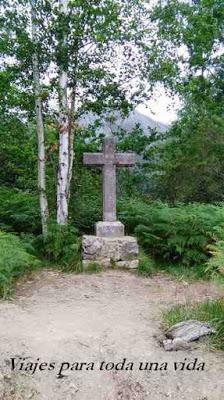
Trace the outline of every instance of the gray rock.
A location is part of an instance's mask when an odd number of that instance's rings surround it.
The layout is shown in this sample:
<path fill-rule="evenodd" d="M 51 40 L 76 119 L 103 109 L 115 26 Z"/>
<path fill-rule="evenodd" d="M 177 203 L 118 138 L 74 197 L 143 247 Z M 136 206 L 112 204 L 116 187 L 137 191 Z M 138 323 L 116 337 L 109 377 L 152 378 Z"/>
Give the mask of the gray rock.
<path fill-rule="evenodd" d="M 138 246 L 136 238 L 130 236 L 116 237 L 117 238 L 109 237 L 102 237 L 90 235 L 84 235 L 82 240 L 83 262 L 83 267 L 87 266 L 88 262 L 94 261 L 105 267 L 112 266 L 116 266 L 132 268 L 137 268 L 138 264 Z"/>
<path fill-rule="evenodd" d="M 190 344 L 184 340 L 180 338 L 173 339 L 175 340 L 169 339 L 163 340 L 163 346 L 166 352 L 167 351 L 171 351 L 186 350 L 191 348 Z"/>
<path fill-rule="evenodd" d="M 169 339 L 174 339 L 179 338 L 187 342 L 190 342 L 198 339 L 203 336 L 208 335 L 215 333 L 215 332 L 208 323 L 201 322 L 196 320 L 188 320 L 178 323 L 170 328 L 166 333 L 166 337 Z"/>
<path fill-rule="evenodd" d="M 199 321 L 195 320 L 186 320 L 174 325 L 167 331 L 165 335 L 166 335 L 167 339 L 163 340 L 162 344 L 166 352 L 167 351 L 174 351 L 191 348 L 191 342 L 195 341 L 201 337 L 215 333 L 215 330 L 211 328 L 208 323 L 203 323 Z"/>

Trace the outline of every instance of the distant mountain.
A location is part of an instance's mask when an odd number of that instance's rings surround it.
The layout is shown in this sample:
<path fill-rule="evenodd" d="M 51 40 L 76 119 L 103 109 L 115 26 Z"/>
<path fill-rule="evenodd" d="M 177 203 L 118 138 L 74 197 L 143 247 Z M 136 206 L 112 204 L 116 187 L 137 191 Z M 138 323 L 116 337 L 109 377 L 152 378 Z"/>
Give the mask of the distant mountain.
<path fill-rule="evenodd" d="M 154 128 L 161 132 L 165 132 L 168 128 L 168 126 L 145 115 L 136 110 L 130 112 L 128 117 L 124 118 L 121 117 L 120 113 L 117 112 L 104 117 L 89 112 L 80 117 L 78 121 L 80 126 L 87 127 L 95 122 L 95 121 L 100 120 L 101 124 L 99 128 L 97 128 L 99 133 L 103 133 L 107 135 L 111 134 L 119 129 L 122 129 L 128 132 L 132 131 L 138 123 L 142 128 L 145 134 L 148 134 L 148 128 Z"/>

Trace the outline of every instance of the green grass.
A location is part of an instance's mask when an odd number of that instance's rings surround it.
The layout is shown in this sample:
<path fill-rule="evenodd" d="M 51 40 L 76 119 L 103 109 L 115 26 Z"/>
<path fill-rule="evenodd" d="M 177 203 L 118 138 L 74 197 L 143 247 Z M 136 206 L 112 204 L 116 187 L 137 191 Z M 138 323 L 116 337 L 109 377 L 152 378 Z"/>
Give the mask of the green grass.
<path fill-rule="evenodd" d="M 165 323 L 165 327 L 168 328 L 175 324 L 184 320 L 193 319 L 198 320 L 202 322 L 209 322 L 213 326 L 216 331 L 216 334 L 212 335 L 208 338 L 210 348 L 215 349 L 219 349 L 224 350 L 224 298 L 216 300 L 208 301 L 199 304 L 191 305 L 184 305 L 186 306 L 179 305 L 174 307 L 168 311 L 164 311 L 163 318 Z"/>
<path fill-rule="evenodd" d="M 87 267 L 85 268 L 85 272 L 90 274 L 93 273 L 98 273 L 102 271 L 102 268 L 99 263 L 98 263 L 94 261 L 90 262 L 89 262 Z"/>
<path fill-rule="evenodd" d="M 139 259 L 138 273 L 144 276 L 150 276 L 154 273 L 157 272 L 156 267 L 156 262 L 147 254 L 142 250 L 140 250 Z"/>
<path fill-rule="evenodd" d="M 176 280 L 183 281 L 192 282 L 200 280 L 209 281 L 213 281 L 219 284 L 224 284 L 224 276 L 217 274 L 211 275 L 207 269 L 207 265 L 203 264 L 195 265 L 190 267 L 184 265 L 180 263 L 168 263 L 164 262 L 156 261 L 148 257 L 149 261 L 148 264 L 148 268 L 150 272 L 148 275 L 152 275 L 154 273 L 163 273 L 168 274 L 172 277 L 178 279 Z M 145 263 L 147 268 L 147 262 L 143 257 L 143 272 L 144 270 L 144 265 Z M 147 254 L 146 259 L 147 261 Z M 140 258 L 141 261 L 141 255 Z"/>
<path fill-rule="evenodd" d="M 210 280 L 211 276 L 205 272 L 206 266 L 203 264 L 197 265 L 189 267 L 186 266 L 181 264 L 163 263 L 158 263 L 157 266 L 158 270 L 169 274 L 173 276 L 179 280 L 193 281 L 198 280 Z"/>

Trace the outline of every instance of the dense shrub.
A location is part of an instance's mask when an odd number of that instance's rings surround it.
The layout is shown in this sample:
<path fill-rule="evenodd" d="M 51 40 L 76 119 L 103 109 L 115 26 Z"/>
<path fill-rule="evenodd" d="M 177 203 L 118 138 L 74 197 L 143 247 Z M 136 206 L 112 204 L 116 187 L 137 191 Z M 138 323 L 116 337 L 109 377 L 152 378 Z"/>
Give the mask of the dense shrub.
<path fill-rule="evenodd" d="M 86 233 L 93 232 L 95 223 L 102 219 L 102 193 L 101 172 L 95 171 L 86 167 L 80 167 L 76 172 L 74 179 L 74 193 L 70 202 L 71 219 L 71 223 L 78 228 L 81 232 Z"/>
<path fill-rule="evenodd" d="M 125 224 L 127 230 L 137 235 L 140 243 L 147 252 L 157 258 L 173 262 L 181 262 L 187 266 L 206 262 L 209 256 L 209 251 L 208 246 L 214 242 L 224 229 L 224 208 L 220 206 L 201 204 L 191 204 L 187 205 L 179 204 L 175 206 L 170 206 L 164 203 L 158 202 L 149 203 L 138 200 L 122 201 L 119 206 L 120 212 L 120 218 Z"/>
<path fill-rule="evenodd" d="M 41 256 L 47 260 L 61 266 L 65 270 L 76 270 L 80 268 L 80 240 L 77 229 L 69 225 L 58 225 L 54 223 L 51 223 L 48 229 L 48 233 L 45 235 L 39 235 L 32 241 L 32 245 L 36 248 L 37 254 Z"/>
<path fill-rule="evenodd" d="M 23 274 L 40 265 L 39 261 L 32 255 L 27 252 L 21 240 L 16 236 L 12 234 L 6 233 L 0 231 L 0 296 L 5 297 L 9 295 L 14 280 Z"/>
<path fill-rule="evenodd" d="M 218 201 L 223 201 L 224 197 L 223 184 L 224 162 L 223 154 L 224 148 L 224 118 L 215 114 L 214 108 L 211 113 L 195 105 L 195 108 L 185 109 L 182 113 L 182 117 L 173 124 L 162 141 L 155 149 L 150 148 L 156 152 L 158 158 L 158 162 L 155 166 L 155 173 L 153 177 L 153 197 L 157 199 L 159 198 L 166 201 L 197 202 L 201 202 L 206 203 Z M 151 167 L 151 159 L 149 165 Z"/>
<path fill-rule="evenodd" d="M 206 271 L 209 275 L 213 276 L 220 275 L 224 276 L 224 240 L 219 240 L 214 244 L 209 246 L 208 248 L 210 253 L 212 257 L 208 260 L 207 265 Z"/>
<path fill-rule="evenodd" d="M 0 187 L 0 228 L 4 230 L 18 232 L 28 232 L 39 233 L 41 230 L 38 197 L 26 192 L 22 192 L 8 188 Z"/>

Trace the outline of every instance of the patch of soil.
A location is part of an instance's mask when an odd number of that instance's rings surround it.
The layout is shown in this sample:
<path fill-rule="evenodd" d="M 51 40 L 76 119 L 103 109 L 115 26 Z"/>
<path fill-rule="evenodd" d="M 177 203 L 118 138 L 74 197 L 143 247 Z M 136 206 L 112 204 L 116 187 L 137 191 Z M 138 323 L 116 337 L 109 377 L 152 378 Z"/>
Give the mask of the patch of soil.
<path fill-rule="evenodd" d="M 159 274 L 151 278 L 140 277 L 133 273 L 116 270 L 110 270 L 97 274 L 83 274 L 77 275 L 61 273 L 55 270 L 42 270 L 18 282 L 14 301 L 0 302 L 0 400 L 70 400 L 74 399 L 81 400 L 161 400 L 169 398 L 173 400 L 223 400 L 224 386 L 223 379 L 224 365 L 222 352 L 209 352 L 202 345 L 193 350 L 166 353 L 155 338 L 160 335 L 161 311 L 173 305 L 216 298 L 224 294 L 222 288 L 208 282 L 197 282 L 189 284 L 174 280 L 167 276 Z M 55 363 L 55 369 L 31 372 L 21 370 L 11 371 L 10 357 L 15 357 L 25 364 L 29 362 L 45 363 Z M 174 371 L 174 362 L 189 362 L 195 359 L 206 364 L 203 371 Z M 125 358 L 127 363 L 133 363 L 133 369 L 115 370 L 98 370 L 102 361 L 118 363 Z M 94 363 L 94 370 L 75 370 L 70 367 L 76 362 Z M 139 370 L 139 362 L 158 363 L 157 370 Z M 62 362 L 66 363 L 60 379 L 58 374 Z M 161 368 L 162 363 L 167 363 L 167 369 Z"/>

